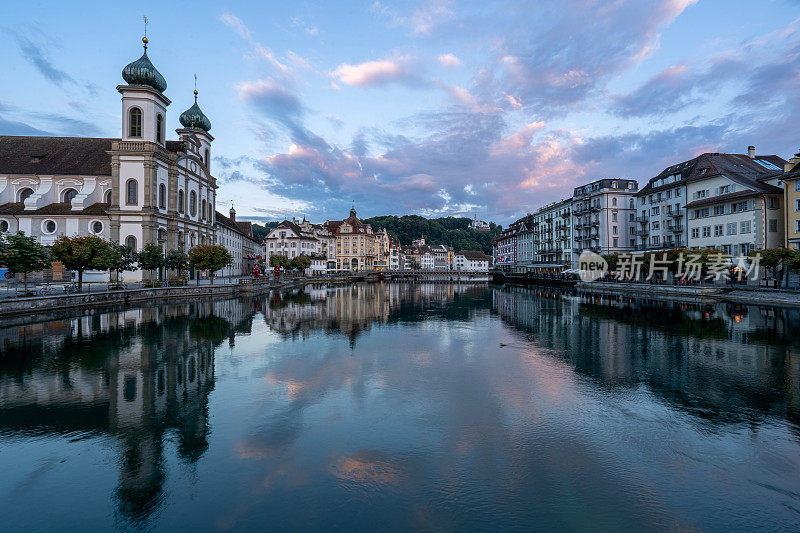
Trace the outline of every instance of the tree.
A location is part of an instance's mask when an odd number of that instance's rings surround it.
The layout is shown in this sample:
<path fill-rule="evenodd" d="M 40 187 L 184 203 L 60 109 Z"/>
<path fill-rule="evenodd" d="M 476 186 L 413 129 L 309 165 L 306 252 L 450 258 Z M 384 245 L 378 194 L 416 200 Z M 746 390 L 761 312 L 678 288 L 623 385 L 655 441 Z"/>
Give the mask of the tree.
<path fill-rule="evenodd" d="M 189 262 L 192 267 L 199 270 L 209 270 L 211 283 L 213 285 L 215 271 L 220 269 L 231 263 L 232 259 L 231 255 L 225 247 L 218 245 L 204 245 L 193 248 L 189 253 Z"/>
<path fill-rule="evenodd" d="M 300 271 L 304 271 L 311 266 L 311 259 L 307 256 L 302 254 L 293 258 L 290 263 L 290 267 Z"/>
<path fill-rule="evenodd" d="M 111 250 L 111 258 L 109 264 L 109 269 L 114 272 L 116 281 L 119 282 L 121 272 L 126 271 L 132 272 L 137 270 L 138 268 L 136 264 L 138 257 L 135 251 L 128 246 L 117 243 L 109 243 Z"/>
<path fill-rule="evenodd" d="M 10 235 L 4 239 L 0 236 L 0 264 L 5 265 L 11 273 L 23 273 L 25 294 L 27 292 L 27 276 L 29 272 L 35 272 L 43 270 L 51 266 L 47 250 L 37 242 L 35 238 L 26 236 L 21 230 L 15 234 Z"/>
<path fill-rule="evenodd" d="M 110 244 L 97 236 L 74 237 L 60 236 L 51 247 L 51 256 L 62 263 L 68 270 L 76 270 L 78 274 L 78 289 L 82 289 L 82 279 L 84 270 L 110 270 L 114 257 L 114 252 Z"/>
<path fill-rule="evenodd" d="M 772 272 L 773 279 L 780 281 L 783 276 L 783 271 L 787 263 L 791 262 L 792 257 L 796 255 L 796 251 L 785 248 L 776 249 L 754 250 L 749 253 L 749 257 L 754 257 L 760 254 L 760 266 L 770 269 Z M 780 277 L 778 274 L 779 270 L 781 273 Z"/>
<path fill-rule="evenodd" d="M 279 267 L 288 268 L 290 264 L 289 259 L 284 256 L 278 255 L 272 255 L 269 260 L 269 265 L 272 267 Z"/>
<path fill-rule="evenodd" d="M 177 271 L 178 275 L 188 267 L 188 257 L 186 253 L 181 250 L 171 250 L 167 252 L 164 264 L 165 268 Z"/>
<path fill-rule="evenodd" d="M 153 272 L 164 265 L 164 257 L 162 249 L 156 243 L 146 244 L 138 255 L 138 262 L 140 267 L 144 270 L 150 271 L 151 275 L 151 279 L 155 277 Z"/>

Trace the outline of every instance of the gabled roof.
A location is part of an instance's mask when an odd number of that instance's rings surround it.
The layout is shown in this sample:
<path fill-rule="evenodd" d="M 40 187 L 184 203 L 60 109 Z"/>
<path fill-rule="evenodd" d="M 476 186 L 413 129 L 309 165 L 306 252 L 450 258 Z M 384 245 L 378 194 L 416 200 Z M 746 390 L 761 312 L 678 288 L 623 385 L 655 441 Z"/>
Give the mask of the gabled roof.
<path fill-rule="evenodd" d="M 218 211 L 215 211 L 215 219 L 217 224 L 225 227 L 231 231 L 235 232 L 245 237 L 257 242 L 253 236 L 251 230 L 249 231 L 244 230 L 241 225 L 245 225 L 251 227 L 251 222 L 235 222 Z"/>
<path fill-rule="evenodd" d="M 474 261 L 488 261 L 492 258 L 479 251 L 464 250 L 457 252 L 456 256 L 457 255 L 463 255 L 466 259 Z"/>
<path fill-rule="evenodd" d="M 683 184 L 702 180 L 710 177 L 722 175 L 737 183 L 752 188 L 757 188 L 760 181 L 779 176 L 786 162 L 783 158 L 775 155 L 757 155 L 752 158 L 745 154 L 709 153 L 704 153 L 692 159 L 668 167 L 654 177 L 636 195 L 641 196 L 662 190 L 676 187 L 676 182 L 655 187 L 652 185 L 656 180 L 673 175 L 680 175 L 680 180 Z"/>
<path fill-rule="evenodd" d="M 121 140 L 112 138 L 49 137 L 39 136 L 0 136 L 0 174 L 51 175 L 72 175 L 111 176 L 111 157 L 107 152 L 111 150 L 112 143 Z"/>

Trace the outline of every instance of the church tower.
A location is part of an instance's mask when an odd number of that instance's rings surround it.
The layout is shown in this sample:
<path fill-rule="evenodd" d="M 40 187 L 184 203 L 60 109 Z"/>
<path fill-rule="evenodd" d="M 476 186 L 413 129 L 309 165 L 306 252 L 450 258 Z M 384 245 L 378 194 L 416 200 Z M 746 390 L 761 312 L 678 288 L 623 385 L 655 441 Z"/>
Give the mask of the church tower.
<path fill-rule="evenodd" d="M 163 93 L 167 87 L 167 82 L 150 61 L 147 55 L 147 48 L 148 40 L 146 36 L 142 38 L 144 50 L 143 55 L 137 60 L 127 65 L 122 72 L 122 77 L 129 85 L 121 85 L 116 88 L 122 95 L 122 133 L 121 137 L 123 141 L 150 141 L 165 147 L 166 108 L 171 102 Z"/>

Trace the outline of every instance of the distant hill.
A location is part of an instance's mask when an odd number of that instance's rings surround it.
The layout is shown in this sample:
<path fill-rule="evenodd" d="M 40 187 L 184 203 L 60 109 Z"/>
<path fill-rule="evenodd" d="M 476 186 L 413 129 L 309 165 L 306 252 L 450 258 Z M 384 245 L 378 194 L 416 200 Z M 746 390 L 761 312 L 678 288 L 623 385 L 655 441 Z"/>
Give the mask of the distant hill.
<path fill-rule="evenodd" d="M 385 228 L 391 237 L 404 245 L 410 245 L 413 239 L 417 239 L 424 235 L 427 244 L 444 244 L 452 247 L 455 251 L 464 250 L 477 250 L 491 256 L 491 239 L 500 233 L 502 227 L 490 222 L 490 232 L 477 232 L 468 228 L 472 219 L 464 217 L 449 217 L 430 219 L 416 215 L 398 216 L 380 216 L 363 219 L 364 223 L 371 224 L 373 231 L 381 231 Z"/>
<path fill-rule="evenodd" d="M 277 226 L 281 222 L 277 221 L 272 222 L 267 222 L 263 224 L 252 223 L 252 227 L 254 236 L 257 241 L 262 241 L 268 234 L 271 229 Z"/>
<path fill-rule="evenodd" d="M 431 219 L 416 215 L 405 215 L 400 217 L 394 216 L 379 216 L 363 219 L 364 223 L 371 224 L 373 231 L 381 231 L 385 228 L 392 238 L 404 245 L 410 245 L 413 240 L 424 236 L 428 244 L 444 244 L 452 247 L 455 251 L 464 250 L 477 250 L 491 256 L 491 239 L 502 231 L 502 227 L 490 222 L 490 232 L 479 232 L 469 229 L 471 219 L 464 217 L 447 217 Z M 278 225 L 280 221 L 274 221 L 261 224 L 253 223 L 253 235 L 260 241 L 264 239 L 271 229 Z"/>

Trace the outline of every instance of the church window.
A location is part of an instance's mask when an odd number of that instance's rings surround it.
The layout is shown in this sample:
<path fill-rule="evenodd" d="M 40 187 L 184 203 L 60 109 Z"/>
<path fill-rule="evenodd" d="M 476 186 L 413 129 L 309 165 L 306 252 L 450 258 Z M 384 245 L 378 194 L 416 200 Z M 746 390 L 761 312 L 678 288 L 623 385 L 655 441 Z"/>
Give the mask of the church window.
<path fill-rule="evenodd" d="M 178 196 L 178 209 L 179 213 L 184 213 L 184 191 L 180 189 Z"/>
<path fill-rule="evenodd" d="M 19 195 L 19 202 L 23 202 L 34 193 L 33 189 L 29 188 L 24 188 L 20 190 Z"/>
<path fill-rule="evenodd" d="M 196 215 L 197 207 L 197 199 L 195 190 L 190 192 L 189 207 L 189 211 L 191 216 L 195 216 Z"/>
<path fill-rule="evenodd" d="M 111 204 L 112 200 L 112 190 L 110 189 L 104 194 L 105 203 L 110 204 Z"/>
<path fill-rule="evenodd" d="M 209 156 L 210 154 L 208 149 L 205 149 L 205 152 L 204 161 L 207 167 L 210 168 L 210 160 Z"/>
<path fill-rule="evenodd" d="M 206 201 L 204 198 L 201 202 L 201 214 L 200 212 L 201 219 L 205 219 L 206 217 L 207 212 L 206 209 L 207 209 L 206 205 Z"/>
<path fill-rule="evenodd" d="M 71 204 L 73 199 L 77 196 L 78 192 L 75 189 L 71 188 L 67 188 L 63 193 L 63 203 Z"/>
<path fill-rule="evenodd" d="M 159 208 L 164 209 L 166 208 L 166 188 L 164 184 L 160 184 L 159 187 Z"/>
<path fill-rule="evenodd" d="M 103 225 L 101 221 L 93 221 L 91 225 L 92 232 L 95 234 L 101 234 L 103 230 Z"/>
<path fill-rule="evenodd" d="M 126 184 L 126 204 L 131 205 L 138 205 L 138 200 L 137 196 L 138 194 L 138 185 L 135 179 L 129 179 Z"/>
<path fill-rule="evenodd" d="M 128 248 L 134 251 L 136 251 L 137 247 L 136 238 L 133 236 L 128 236 L 126 239 L 125 244 Z"/>
<path fill-rule="evenodd" d="M 45 220 L 42 224 L 42 229 L 44 233 L 51 234 L 56 232 L 57 226 L 54 220 Z"/>
<path fill-rule="evenodd" d="M 158 113 L 156 121 L 156 140 L 159 144 L 163 142 L 163 116 Z"/>
<path fill-rule="evenodd" d="M 7 232 L 9 229 L 9 222 L 5 220 L 0 220 L 0 232 Z"/>
<path fill-rule="evenodd" d="M 129 112 L 129 137 L 142 137 L 142 110 L 136 107 L 132 107 Z"/>

